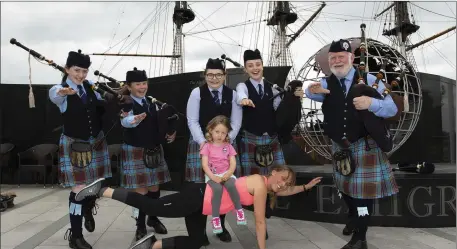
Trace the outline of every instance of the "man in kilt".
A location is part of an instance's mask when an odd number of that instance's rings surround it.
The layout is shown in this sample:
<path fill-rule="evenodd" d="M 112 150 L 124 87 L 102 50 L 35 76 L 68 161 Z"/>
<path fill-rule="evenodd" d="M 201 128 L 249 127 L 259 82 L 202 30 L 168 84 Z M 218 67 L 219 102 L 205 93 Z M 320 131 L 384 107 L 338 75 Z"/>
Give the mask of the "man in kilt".
<path fill-rule="evenodd" d="M 133 101 L 130 106 L 123 105 L 123 116 L 121 119 L 121 123 L 124 128 L 123 136 L 124 142 L 122 145 L 122 158 L 121 187 L 134 190 L 136 192 L 154 199 L 158 199 L 160 195 L 159 185 L 171 181 L 170 175 L 167 164 L 164 158 L 164 152 L 161 144 L 162 138 L 159 137 L 159 118 L 158 114 L 159 108 L 156 104 L 147 100 L 146 96 L 148 89 L 148 80 L 145 70 L 139 71 L 135 67 L 133 71 L 128 71 L 126 75 L 126 82 L 127 88 Z M 145 219 L 145 213 L 139 209 L 137 215 L 135 215 L 137 228 L 135 237 L 136 242 L 147 234 Z M 147 225 L 154 228 L 155 232 L 161 234 L 167 234 L 167 230 L 157 217 L 148 216 Z M 148 150 L 154 150 L 158 160 L 149 162 L 144 159 Z M 173 142 L 176 136 L 176 131 L 171 135 L 166 134 L 167 143 Z"/>
<path fill-rule="evenodd" d="M 396 114 L 398 109 L 390 95 L 381 100 L 365 96 L 355 97 L 348 97 L 348 92 L 352 91 L 352 86 L 358 82 L 358 74 L 353 66 L 354 55 L 351 51 L 350 43 L 346 40 L 333 41 L 330 46 L 328 54 L 328 61 L 332 74 L 318 82 L 310 84 L 306 91 L 306 95 L 314 101 L 323 102 L 322 109 L 324 116 L 324 127 L 326 135 L 332 140 L 332 146 L 335 184 L 340 196 L 345 202 L 349 209 L 349 220 L 342 233 L 348 235 L 353 234 L 351 239 L 342 249 L 367 249 L 366 235 L 370 217 L 373 211 L 374 200 L 393 195 L 399 192 L 386 154 L 379 147 L 366 131 L 363 120 L 357 114 L 362 111 L 368 111 L 377 117 L 386 118 L 392 117 Z M 353 173 L 349 173 L 339 169 L 337 165 L 336 154 L 349 150 L 353 160 L 352 164 Z M 367 74 L 366 79 L 368 85 L 372 86 L 376 79 L 373 75 Z M 377 92 L 382 93 L 385 87 L 380 81 Z"/>
<path fill-rule="evenodd" d="M 236 148 L 236 144 L 235 140 L 240 129 L 242 117 L 242 108 L 236 103 L 237 95 L 235 91 L 224 85 L 226 77 L 225 64 L 222 59 L 208 59 L 204 73 L 205 80 L 205 84 L 192 90 L 187 105 L 187 114 L 188 126 L 191 134 L 188 146 L 186 168 L 186 180 L 192 182 L 205 183 L 205 175 L 201 163 L 200 151 L 206 142 L 204 134 L 207 125 L 210 120 L 219 115 L 223 115 L 230 118 L 230 122 L 232 129 L 228 134 L 233 147 Z M 230 234 L 225 227 L 225 215 L 221 215 L 221 225 L 224 232 L 217 234 L 221 241 L 230 242 L 231 238 Z M 207 240 L 204 244 L 210 244 Z M 240 172 L 235 171 L 235 175 Z"/>
<path fill-rule="evenodd" d="M 91 245 L 86 242 L 82 233 L 82 221 L 84 216 L 85 221 L 84 225 L 87 231 L 93 232 L 95 228 L 95 223 L 92 212 L 95 211 L 95 197 L 80 201 L 75 200 L 76 193 L 82 188 L 98 179 L 112 177 L 111 168 L 107 145 L 102 128 L 102 116 L 104 112 L 103 100 L 99 93 L 92 90 L 93 83 L 85 80 L 91 63 L 89 56 L 82 54 L 80 49 L 78 52 L 70 51 L 65 66 L 66 73 L 61 83 L 54 86 L 49 90 L 49 98 L 59 108 L 63 118 L 63 131 L 59 143 L 59 178 L 64 187 L 71 187 L 69 199 L 69 212 L 71 228 L 67 232 L 64 238 L 69 240 L 69 247 L 76 249 L 92 249 Z"/>

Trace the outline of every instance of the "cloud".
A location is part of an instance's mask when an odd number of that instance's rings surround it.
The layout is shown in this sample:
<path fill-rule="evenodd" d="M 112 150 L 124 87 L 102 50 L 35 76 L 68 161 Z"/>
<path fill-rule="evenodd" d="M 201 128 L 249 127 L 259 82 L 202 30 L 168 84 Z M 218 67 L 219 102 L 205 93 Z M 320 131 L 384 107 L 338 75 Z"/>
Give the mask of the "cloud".
<path fill-rule="evenodd" d="M 1 71 L 1 83 L 25 84 L 29 82 L 28 52 L 9 43 L 13 37 L 23 44 L 62 65 L 65 61 L 69 51 L 80 49 L 86 53 L 129 53 L 171 55 L 173 50 L 173 24 L 172 19 L 174 2 L 1 2 L 1 50 L 2 54 Z M 244 49 L 260 48 L 266 64 L 271 53 L 271 45 L 274 41 L 273 26 L 266 26 L 268 2 L 188 2 L 197 15 L 194 21 L 184 25 L 184 34 L 237 24 L 249 21 L 249 25 L 240 26 L 185 36 L 184 49 L 185 68 L 187 72 L 203 70 L 208 58 L 216 58 L 224 54 L 241 63 Z M 385 16 L 374 21 L 372 17 L 389 5 L 383 2 L 329 2 L 321 13 L 290 47 L 295 69 L 297 73 L 317 51 L 332 40 L 360 36 L 360 25 L 363 20 L 367 25 L 367 36 L 388 44 L 392 43 L 381 35 L 385 21 L 388 29 L 389 21 Z M 150 77 L 154 77 L 169 74 L 171 58 L 116 57 L 92 55 L 92 72 L 98 70 L 116 79 L 124 80 L 126 71 L 136 67 L 145 69 Z M 414 4 L 422 8 L 412 7 L 410 11 L 420 28 L 420 32 L 411 36 L 413 43 L 455 25 L 455 19 L 434 14 L 420 8 L 451 17 L 456 15 L 448 7 L 455 9 L 456 3 L 430 3 L 420 2 Z M 451 67 L 427 44 L 414 51 L 415 59 L 420 71 L 436 74 L 455 79 L 455 68 Z M 287 34 L 297 31 L 303 24 L 320 6 L 321 2 L 291 2 L 292 10 L 298 13 L 299 19 L 287 27 Z M 60 74 L 53 69 L 32 59 L 31 64 L 33 84 L 57 84 L 60 80 Z M 433 44 L 455 65 L 456 63 L 456 40 L 454 31 L 449 37 Z M 96 76 L 90 73 L 89 79 L 96 80 Z M 141 39 L 136 39 L 142 34 Z"/>

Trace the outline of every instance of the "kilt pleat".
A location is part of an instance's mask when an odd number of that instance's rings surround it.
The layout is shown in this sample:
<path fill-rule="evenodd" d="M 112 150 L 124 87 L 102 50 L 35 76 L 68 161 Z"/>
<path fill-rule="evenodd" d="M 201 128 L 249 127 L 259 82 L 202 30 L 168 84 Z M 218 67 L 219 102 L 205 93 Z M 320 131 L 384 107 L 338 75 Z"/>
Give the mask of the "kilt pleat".
<path fill-rule="evenodd" d="M 79 185 L 89 184 L 100 178 L 108 178 L 112 177 L 111 165 L 106 139 L 105 141 L 103 131 L 101 131 L 96 138 L 90 138 L 88 142 L 93 145 L 103 139 L 95 149 L 92 154 L 92 161 L 86 168 L 73 167 L 71 163 L 70 154 L 71 149 L 70 147 L 74 139 L 63 134 L 61 134 L 59 145 L 59 167 L 58 171 L 60 183 L 65 187 L 73 187 Z"/>
<path fill-rule="evenodd" d="M 273 152 L 274 162 L 270 167 L 276 165 L 284 165 L 285 163 L 284 155 L 281 146 L 277 137 L 270 137 L 269 135 L 257 136 L 253 134 L 246 131 L 242 131 L 240 143 L 239 150 L 241 165 L 241 171 L 238 177 L 243 176 L 248 176 L 254 174 L 267 175 L 269 172 L 269 168 L 265 167 L 261 167 L 256 164 L 254 155 L 255 153 L 255 145 L 265 145 L 270 144 L 272 148 Z"/>
<path fill-rule="evenodd" d="M 356 164 L 356 168 L 353 174 L 345 176 L 336 171 L 335 161 L 333 163 L 334 179 L 337 190 L 354 198 L 363 199 L 377 199 L 390 196 L 397 194 L 399 190 L 387 156 L 376 144 L 373 139 L 368 138 L 368 143 L 370 147 L 370 151 L 366 151 L 365 146 L 366 143 L 364 138 L 361 138 L 350 146 Z M 332 142 L 332 151 L 336 151 L 339 147 L 336 143 Z"/>
<path fill-rule="evenodd" d="M 186 169 L 186 173 L 185 177 L 186 181 L 194 182 L 199 183 L 205 183 L 205 174 L 202 168 L 201 162 L 200 151 L 200 147 L 198 143 L 194 141 L 192 136 L 190 136 L 187 149 Z M 235 176 L 239 177 L 241 169 L 240 170 L 239 154 L 236 155 L 236 160 L 237 164 L 236 169 L 234 173 Z M 236 142 L 235 140 L 232 145 L 237 153 L 239 153 Z"/>
<path fill-rule="evenodd" d="M 121 177 L 120 186 L 127 189 L 144 188 L 165 183 L 171 181 L 169 170 L 164 155 L 163 147 L 161 145 L 162 156 L 160 165 L 154 169 L 147 168 L 144 163 L 143 158 L 143 148 L 139 147 L 135 147 L 124 143 L 122 144 Z"/>

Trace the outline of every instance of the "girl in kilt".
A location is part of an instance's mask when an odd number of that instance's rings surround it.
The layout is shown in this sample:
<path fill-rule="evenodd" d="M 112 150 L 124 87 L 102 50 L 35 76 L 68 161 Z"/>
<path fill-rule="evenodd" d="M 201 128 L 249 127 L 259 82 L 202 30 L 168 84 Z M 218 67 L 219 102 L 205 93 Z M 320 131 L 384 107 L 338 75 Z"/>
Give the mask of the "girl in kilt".
<path fill-rule="evenodd" d="M 223 115 L 230 118 L 230 124 L 232 128 L 228 135 L 232 146 L 236 148 L 235 140 L 241 125 L 242 117 L 242 108 L 236 103 L 237 93 L 233 90 L 224 85 L 226 77 L 225 64 L 221 59 L 208 59 L 204 73 L 205 80 L 205 84 L 192 90 L 187 105 L 187 114 L 188 126 L 191 134 L 188 146 L 186 168 L 186 180 L 192 182 L 201 183 L 205 183 L 205 174 L 202 167 L 200 152 L 206 142 L 204 134 L 206 133 L 205 129 L 210 120 L 219 115 Z M 216 234 L 220 240 L 226 242 L 230 242 L 231 238 L 230 234 L 225 227 L 225 215 L 220 215 L 223 233 Z M 235 174 L 239 173 L 238 169 Z M 237 165 L 239 164 L 237 159 Z"/>
<path fill-rule="evenodd" d="M 63 130 L 59 143 L 59 178 L 64 187 L 71 187 L 69 198 L 69 212 L 71 228 L 67 230 L 64 238 L 69 240 L 69 248 L 80 249 L 92 249 L 91 245 L 86 242 L 82 233 L 82 221 L 84 216 L 86 231 L 93 232 L 95 228 L 95 223 L 92 212 L 95 211 L 95 198 L 89 198 L 79 202 L 75 200 L 76 193 L 89 184 L 100 178 L 107 178 L 112 177 L 110 161 L 106 142 L 102 128 L 102 116 L 104 112 L 103 100 L 99 93 L 93 91 L 91 87 L 93 83 L 85 80 L 91 63 L 89 56 L 82 54 L 80 49 L 78 52 L 70 51 L 65 66 L 66 73 L 61 83 L 54 86 L 49 90 L 49 98 L 59 108 L 63 118 Z M 81 142 L 91 145 L 85 147 L 84 153 L 72 151 Z M 77 160 L 83 157 L 87 160 Z"/>
<path fill-rule="evenodd" d="M 236 88 L 238 98 L 237 102 L 243 109 L 243 118 L 242 131 L 240 132 L 241 138 L 239 144 L 240 166 L 239 171 L 239 176 L 247 176 L 255 174 L 267 175 L 271 167 L 278 165 L 285 165 L 284 155 L 279 140 L 275 125 L 275 112 L 282 101 L 279 96 L 273 99 L 279 92 L 263 80 L 263 62 L 259 49 L 254 50 L 256 51 L 248 50 L 244 51 L 244 68 L 250 79 L 238 84 Z M 256 160 L 256 148 L 260 146 L 268 146 L 272 153 L 267 157 L 272 165 L 258 163 L 262 160 Z M 293 93 L 297 96 L 303 97 L 304 93 L 300 90 Z M 270 216 L 270 209 L 267 208 L 266 216 Z M 270 207 L 269 199 L 267 199 L 267 207 Z M 268 238 L 268 232 L 265 237 Z"/>
<path fill-rule="evenodd" d="M 249 79 L 245 82 L 239 83 L 236 88 L 238 98 L 237 103 L 243 107 L 243 122 L 239 147 L 240 161 L 241 161 L 240 176 L 246 176 L 254 174 L 266 175 L 269 171 L 268 167 L 258 164 L 255 159 L 255 151 L 257 146 L 269 145 L 272 151 L 273 156 L 271 165 L 284 165 L 285 163 L 283 152 L 278 137 L 275 125 L 275 112 L 281 102 L 281 97 L 277 97 L 271 100 L 269 99 L 280 93 L 269 84 L 264 82 L 263 77 L 263 62 L 260 52 L 257 48 L 255 51 L 247 50 L 244 53 L 244 64 L 245 72 L 249 75 Z M 302 98 L 304 95 L 303 90 L 297 90 L 294 95 Z"/>
<path fill-rule="evenodd" d="M 155 104 L 147 100 L 146 96 L 148 89 L 148 80 L 145 70 L 139 71 L 135 67 L 133 71 L 128 71 L 126 77 L 126 83 L 132 102 L 130 106 L 124 105 L 121 123 L 124 128 L 122 151 L 121 187 L 132 190 L 153 199 L 158 199 L 160 195 L 159 185 L 171 181 L 167 164 L 164 158 L 164 153 L 159 136 L 159 124 L 158 113 L 159 107 Z M 147 234 L 144 211 L 139 210 L 136 219 L 137 230 L 135 236 L 136 242 Z M 154 216 L 148 216 L 147 226 L 153 227 L 156 233 L 162 234 L 166 234 L 167 230 L 158 218 Z M 145 150 L 154 148 L 158 150 L 159 160 L 155 162 L 147 163 L 144 159 Z M 176 135 L 176 131 L 171 135 L 166 135 L 167 142 L 170 143 L 174 141 Z"/>

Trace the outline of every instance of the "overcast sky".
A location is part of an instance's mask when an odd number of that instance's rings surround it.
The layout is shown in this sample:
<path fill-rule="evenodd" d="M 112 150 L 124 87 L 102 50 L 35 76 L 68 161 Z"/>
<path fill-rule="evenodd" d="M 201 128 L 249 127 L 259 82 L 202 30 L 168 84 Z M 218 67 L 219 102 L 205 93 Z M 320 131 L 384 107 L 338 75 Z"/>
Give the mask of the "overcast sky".
<path fill-rule="evenodd" d="M 113 2 L 1 2 L 1 83 L 18 84 L 29 84 L 29 76 L 28 53 L 24 50 L 9 43 L 9 39 L 15 38 L 24 45 L 38 52 L 61 65 L 65 63 L 69 51 L 82 49 L 83 53 L 111 53 L 172 54 L 173 36 L 173 26 L 172 17 L 174 2 L 131 2 L 127 3 Z M 261 12 L 264 20 L 268 9 L 268 3 L 216 2 L 188 2 L 197 15 L 194 21 L 184 26 L 183 32 L 187 34 L 185 38 L 185 72 L 199 71 L 203 69 L 208 58 L 220 57 L 223 53 L 235 60 L 241 61 L 243 50 L 259 48 L 264 55 L 264 60 L 268 61 L 269 44 L 272 40 L 273 36 L 265 22 L 258 22 Z M 360 36 L 360 24 L 364 21 L 367 25 L 367 37 L 387 43 L 390 42 L 381 34 L 386 18 L 386 14 L 376 20 L 372 18 L 390 4 L 386 2 L 329 2 L 318 17 L 291 46 L 294 67 L 298 71 L 320 48 L 336 39 Z M 416 49 L 414 53 L 416 63 L 420 71 L 456 79 L 456 33 L 454 31 Z M 413 2 L 410 10 L 420 30 L 410 38 L 415 43 L 455 25 L 456 2 Z M 125 80 L 125 72 L 135 67 L 145 69 L 150 77 L 170 74 L 170 59 L 130 57 L 93 56 L 91 71 L 88 78 L 96 81 L 93 71 L 98 70 L 119 80 Z M 32 58 L 31 67 L 33 84 L 58 84 L 61 77 L 60 73 L 48 66 L 41 64 Z M 301 25 L 319 8 L 320 2 L 292 2 L 300 18 L 294 24 L 289 25 L 288 34 L 298 30 Z M 196 34 L 192 33 L 246 22 L 251 19 L 253 24 Z M 142 39 L 134 41 L 143 32 Z M 124 39 L 131 33 L 130 39 Z M 387 29 L 390 22 L 387 18 Z"/>

